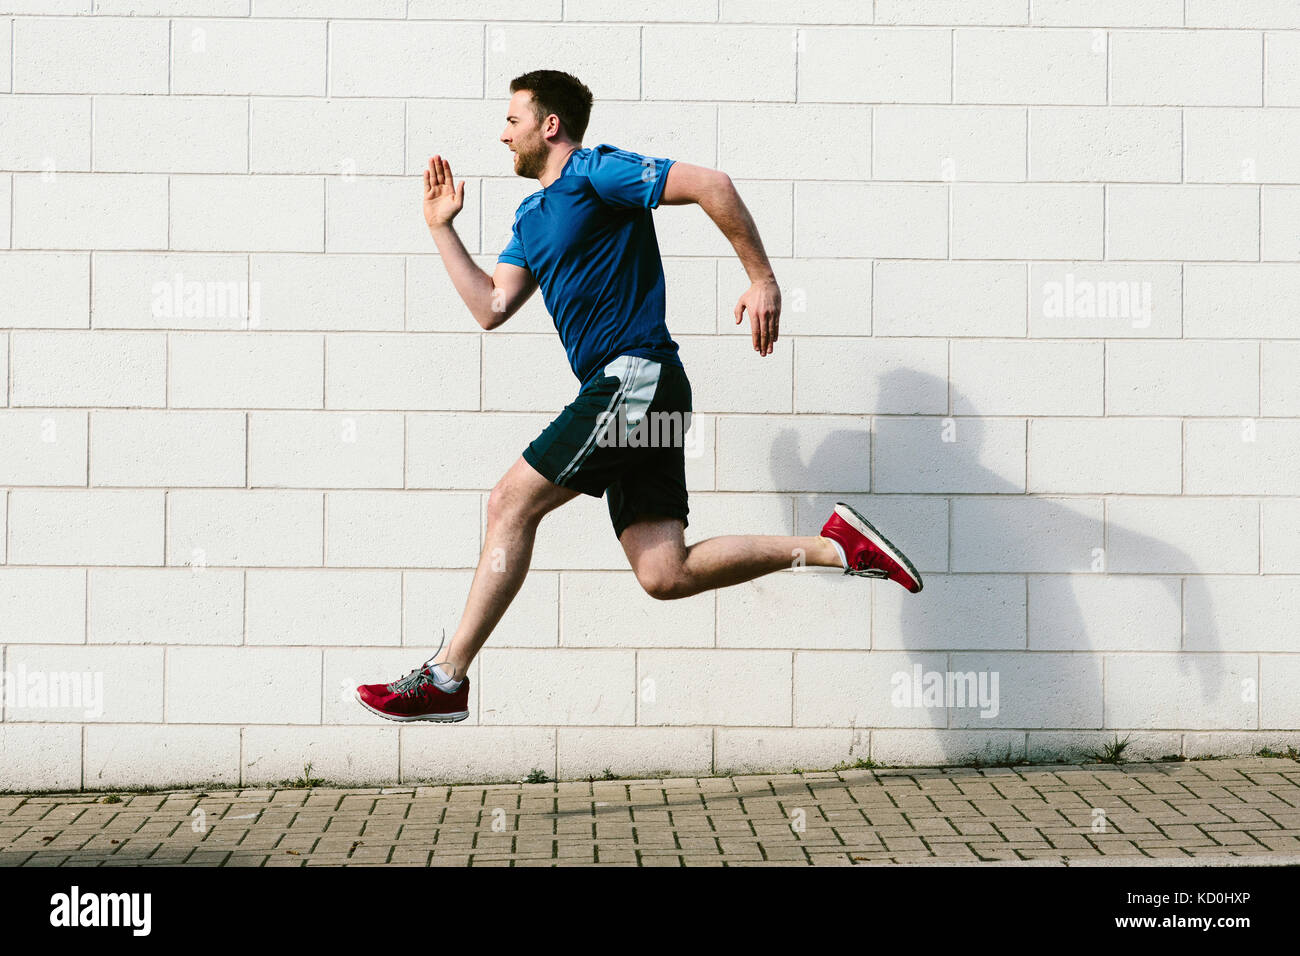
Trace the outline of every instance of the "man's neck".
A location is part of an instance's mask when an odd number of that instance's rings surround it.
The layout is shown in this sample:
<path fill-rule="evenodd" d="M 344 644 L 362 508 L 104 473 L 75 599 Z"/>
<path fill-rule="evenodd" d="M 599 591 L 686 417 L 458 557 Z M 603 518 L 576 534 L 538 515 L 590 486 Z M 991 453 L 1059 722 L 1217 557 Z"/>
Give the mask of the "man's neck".
<path fill-rule="evenodd" d="M 582 148 L 580 144 L 571 144 L 566 148 L 557 149 L 553 151 L 542 174 L 538 178 L 539 183 L 544 189 L 559 178 L 572 153 Z"/>

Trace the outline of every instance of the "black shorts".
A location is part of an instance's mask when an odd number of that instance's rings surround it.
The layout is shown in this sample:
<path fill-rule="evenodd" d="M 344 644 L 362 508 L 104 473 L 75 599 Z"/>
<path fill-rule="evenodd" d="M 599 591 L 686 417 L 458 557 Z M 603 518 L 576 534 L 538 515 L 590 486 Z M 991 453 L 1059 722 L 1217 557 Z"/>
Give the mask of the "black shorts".
<path fill-rule="evenodd" d="M 609 363 L 521 454 L 526 461 L 552 483 L 595 497 L 606 496 L 616 537 L 640 517 L 659 516 L 689 521 L 685 475 L 686 432 L 690 429 L 691 387 L 682 367 L 624 354 Z"/>

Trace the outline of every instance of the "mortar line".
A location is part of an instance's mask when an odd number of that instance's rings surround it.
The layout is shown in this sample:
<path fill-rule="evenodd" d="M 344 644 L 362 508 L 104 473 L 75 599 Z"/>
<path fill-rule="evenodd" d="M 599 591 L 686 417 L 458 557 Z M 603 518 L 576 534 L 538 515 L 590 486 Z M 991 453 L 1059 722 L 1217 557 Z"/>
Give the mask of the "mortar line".
<path fill-rule="evenodd" d="M 1260 30 L 1260 105 L 1265 108 L 1269 103 L 1269 87 L 1268 83 L 1269 71 L 1269 35 L 1267 30 Z M 1183 0 L 1184 17 L 1186 18 L 1187 0 Z M 11 82 L 9 87 L 11 91 L 13 87 Z"/>
<path fill-rule="evenodd" d="M 1179 134 L 1180 138 L 1179 149 L 1180 170 L 1179 181 L 1182 184 L 1186 184 L 1186 163 L 1187 145 L 1186 118 L 1186 108 L 1179 108 L 1180 125 Z"/>
<path fill-rule="evenodd" d="M 794 26 L 794 67 L 793 71 L 794 87 L 794 94 L 793 103 L 799 104 L 799 86 L 798 82 L 799 74 L 799 56 L 802 33 L 798 25 Z M 721 7 L 719 3 L 718 8 L 718 19 L 720 20 Z"/>
<path fill-rule="evenodd" d="M 955 38 L 956 28 L 949 28 L 949 77 L 950 81 L 949 86 L 949 103 L 956 103 L 955 92 L 955 78 L 956 74 L 955 65 L 955 48 L 956 42 Z M 873 9 L 873 21 L 874 19 L 874 7 Z"/>

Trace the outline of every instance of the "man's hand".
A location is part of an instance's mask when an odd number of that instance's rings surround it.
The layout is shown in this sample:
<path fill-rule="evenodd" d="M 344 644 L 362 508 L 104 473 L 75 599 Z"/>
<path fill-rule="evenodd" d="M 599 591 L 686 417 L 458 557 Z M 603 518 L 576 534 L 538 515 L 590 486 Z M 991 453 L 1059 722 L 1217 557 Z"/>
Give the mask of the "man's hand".
<path fill-rule="evenodd" d="M 752 340 L 755 349 L 762 356 L 770 355 L 777 339 L 781 304 L 781 292 L 774 278 L 755 281 L 740 298 L 734 310 L 736 325 L 740 323 L 747 308 L 750 315 Z"/>
<path fill-rule="evenodd" d="M 437 229 L 447 226 L 463 207 L 465 184 L 463 178 L 458 186 L 453 184 L 451 169 L 447 161 L 439 156 L 433 156 L 424 174 L 424 192 L 423 207 L 425 220 L 431 232 Z"/>

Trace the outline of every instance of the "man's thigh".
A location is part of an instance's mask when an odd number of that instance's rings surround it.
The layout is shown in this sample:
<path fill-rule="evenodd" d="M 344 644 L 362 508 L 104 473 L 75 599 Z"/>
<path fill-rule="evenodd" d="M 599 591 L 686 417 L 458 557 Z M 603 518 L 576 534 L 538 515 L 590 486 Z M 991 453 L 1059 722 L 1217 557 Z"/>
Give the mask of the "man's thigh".
<path fill-rule="evenodd" d="M 549 480 L 521 456 L 515 461 L 493 491 L 499 505 L 512 506 L 531 514 L 542 515 L 562 505 L 578 496 L 579 492 L 574 489 L 560 486 Z"/>
<path fill-rule="evenodd" d="M 609 514 L 617 537 L 622 539 L 627 528 L 644 519 L 679 519 L 682 529 L 689 524 L 689 507 L 685 468 L 686 434 L 690 427 L 691 407 L 690 385 L 683 369 L 670 365 L 656 366 L 656 388 L 642 418 L 627 434 L 629 447 L 624 450 L 619 475 L 609 484 L 607 495 Z"/>
<path fill-rule="evenodd" d="M 607 502 L 610 519 L 617 537 L 622 541 L 627 530 L 646 519 L 655 520 L 674 519 L 679 528 L 684 529 L 689 523 L 689 508 L 684 459 L 680 448 L 647 449 L 631 459 L 619 479 L 611 483 L 607 491 Z"/>
<path fill-rule="evenodd" d="M 619 537 L 619 541 L 633 570 L 640 576 L 643 572 L 679 567 L 685 558 L 686 550 L 684 539 L 685 522 L 680 518 L 646 514 L 636 519 L 625 528 Z"/>
<path fill-rule="evenodd" d="M 595 497 L 607 496 L 610 518 L 619 539 L 627 527 L 643 517 L 680 518 L 683 526 L 689 521 L 684 461 L 685 432 L 689 428 L 691 403 L 689 383 L 683 369 L 632 356 L 624 356 L 606 366 L 605 374 L 591 381 L 521 454 L 538 475 L 556 485 Z"/>
<path fill-rule="evenodd" d="M 621 382 L 616 376 L 604 376 L 587 385 L 524 450 L 521 457 L 541 478 L 555 485 L 594 497 L 601 497 L 610 483 L 619 473 L 622 455 L 619 447 L 610 443 L 610 410 L 616 405 Z"/>

